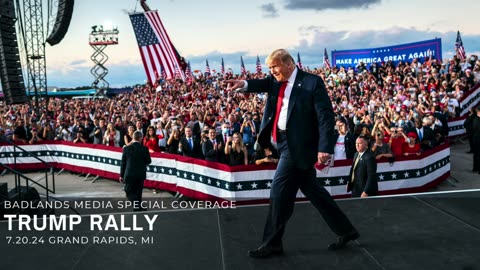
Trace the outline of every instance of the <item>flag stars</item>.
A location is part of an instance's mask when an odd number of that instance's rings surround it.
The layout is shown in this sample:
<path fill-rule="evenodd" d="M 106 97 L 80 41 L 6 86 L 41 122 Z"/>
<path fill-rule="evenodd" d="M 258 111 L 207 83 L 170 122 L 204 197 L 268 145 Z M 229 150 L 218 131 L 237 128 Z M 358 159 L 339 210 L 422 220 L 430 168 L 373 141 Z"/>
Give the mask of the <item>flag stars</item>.
<path fill-rule="evenodd" d="M 395 179 L 397 179 L 397 174 L 393 173 L 391 176 L 392 180 Z"/>
<path fill-rule="evenodd" d="M 228 189 L 229 189 L 229 184 L 227 183 L 225 183 L 225 188 Z"/>
<path fill-rule="evenodd" d="M 219 181 L 218 182 L 217 180 L 216 184 L 219 188 L 221 184 Z"/>
<path fill-rule="evenodd" d="M 162 175 L 165 171 L 166 170 L 162 167 L 160 170 L 162 173 Z"/>
<path fill-rule="evenodd" d="M 384 180 L 384 175 L 382 174 L 379 176 L 379 180 L 382 181 Z"/>
<path fill-rule="evenodd" d="M 193 180 L 195 180 L 195 175 L 193 173 L 191 176 L 192 181 Z"/>
<path fill-rule="evenodd" d="M 257 189 L 257 182 L 256 184 L 255 182 L 251 184 L 252 189 Z"/>
<path fill-rule="evenodd" d="M 171 169 L 169 169 L 169 174 L 172 174 L 173 172 L 173 170 Z"/>
<path fill-rule="evenodd" d="M 421 172 L 417 170 L 416 175 L 417 177 L 421 175 Z"/>
<path fill-rule="evenodd" d="M 242 190 L 242 186 L 239 182 L 236 187 L 238 191 L 239 190 Z"/>
<path fill-rule="evenodd" d="M 328 179 L 324 181 L 325 185 L 330 185 L 330 182 L 332 182 Z"/>
<path fill-rule="evenodd" d="M 271 188 L 271 184 L 272 184 L 270 181 L 266 183 L 267 188 Z"/>
<path fill-rule="evenodd" d="M 203 182 L 203 177 L 201 175 L 199 178 L 200 183 L 201 182 Z"/>
<path fill-rule="evenodd" d="M 339 181 L 340 184 L 344 184 L 344 182 L 345 182 L 343 178 L 340 178 Z"/>
<path fill-rule="evenodd" d="M 185 179 L 186 177 L 187 179 L 188 174 L 186 173 L 183 174 Z"/>
<path fill-rule="evenodd" d="M 408 178 L 409 177 L 409 173 L 407 172 L 404 173 L 404 178 Z"/>
<path fill-rule="evenodd" d="M 212 182 L 210 178 L 208 178 L 207 181 L 208 184 L 212 184 L 210 183 Z"/>

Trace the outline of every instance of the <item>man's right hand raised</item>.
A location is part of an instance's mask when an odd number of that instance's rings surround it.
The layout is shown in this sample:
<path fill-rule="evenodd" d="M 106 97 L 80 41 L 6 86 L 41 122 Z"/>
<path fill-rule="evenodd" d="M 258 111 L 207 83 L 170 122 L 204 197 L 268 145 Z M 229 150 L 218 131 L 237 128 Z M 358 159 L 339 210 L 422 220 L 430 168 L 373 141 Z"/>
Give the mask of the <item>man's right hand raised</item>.
<path fill-rule="evenodd" d="M 223 82 L 227 84 L 227 91 L 233 91 L 239 89 L 244 88 L 245 84 L 245 81 L 243 80 L 226 80 Z"/>

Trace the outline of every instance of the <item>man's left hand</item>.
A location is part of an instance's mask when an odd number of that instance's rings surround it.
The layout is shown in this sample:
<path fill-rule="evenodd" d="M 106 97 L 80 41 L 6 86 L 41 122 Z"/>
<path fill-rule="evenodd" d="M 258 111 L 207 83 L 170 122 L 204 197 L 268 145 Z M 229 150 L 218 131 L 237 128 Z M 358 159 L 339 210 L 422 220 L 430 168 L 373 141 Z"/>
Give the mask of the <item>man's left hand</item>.
<path fill-rule="evenodd" d="M 323 164 L 324 164 L 331 158 L 331 154 L 330 153 L 318 152 L 317 159 L 318 157 L 318 163 Z"/>
<path fill-rule="evenodd" d="M 361 197 L 363 198 L 368 197 L 368 194 L 364 192 L 362 192 Z"/>

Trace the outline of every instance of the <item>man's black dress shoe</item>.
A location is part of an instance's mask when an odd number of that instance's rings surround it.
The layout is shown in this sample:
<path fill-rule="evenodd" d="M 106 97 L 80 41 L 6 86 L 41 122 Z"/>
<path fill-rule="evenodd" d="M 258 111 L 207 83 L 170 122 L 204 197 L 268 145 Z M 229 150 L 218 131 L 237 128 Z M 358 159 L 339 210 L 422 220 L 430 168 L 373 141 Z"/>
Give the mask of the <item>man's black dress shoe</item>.
<path fill-rule="evenodd" d="M 348 242 L 356 239 L 360 237 L 359 233 L 355 230 L 351 232 L 342 236 L 337 237 L 337 238 L 336 242 L 333 243 L 328 246 L 328 250 L 338 250 L 344 248 Z"/>
<path fill-rule="evenodd" d="M 269 257 L 273 255 L 279 255 L 283 254 L 283 247 L 281 246 L 262 246 L 258 248 L 259 249 L 249 251 L 248 254 L 249 257 L 256 258 L 265 258 Z"/>

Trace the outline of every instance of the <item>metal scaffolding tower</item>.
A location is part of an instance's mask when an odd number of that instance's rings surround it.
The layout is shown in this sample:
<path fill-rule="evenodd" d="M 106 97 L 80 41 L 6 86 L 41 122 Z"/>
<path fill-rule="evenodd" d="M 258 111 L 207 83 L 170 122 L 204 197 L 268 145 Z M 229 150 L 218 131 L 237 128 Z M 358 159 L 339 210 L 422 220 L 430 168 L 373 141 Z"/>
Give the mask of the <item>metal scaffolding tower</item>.
<path fill-rule="evenodd" d="M 46 69 L 45 46 L 44 20 L 43 13 L 42 0 L 23 0 L 23 13 L 24 14 L 19 14 L 18 18 L 23 19 L 23 25 L 21 20 L 20 22 L 20 26 L 22 37 L 23 37 L 27 70 L 26 90 L 30 97 L 35 97 L 38 102 L 42 96 L 47 96 L 47 78 Z M 17 0 L 17 11 L 20 13 L 20 5 L 19 0 Z"/>
<path fill-rule="evenodd" d="M 91 69 L 91 73 L 95 79 L 92 84 L 92 88 L 96 89 L 95 97 L 106 97 L 105 93 L 109 86 L 108 82 L 105 78 L 108 73 L 108 69 L 104 65 L 107 61 L 109 59 L 107 55 L 104 51 L 108 45 L 118 45 L 118 37 L 119 31 L 115 28 L 112 30 L 104 30 L 102 25 L 98 25 L 100 26 L 96 26 L 92 26 L 92 31 L 89 37 L 89 42 L 90 46 L 94 49 L 94 53 L 92 54 L 91 59 L 96 65 Z"/>

